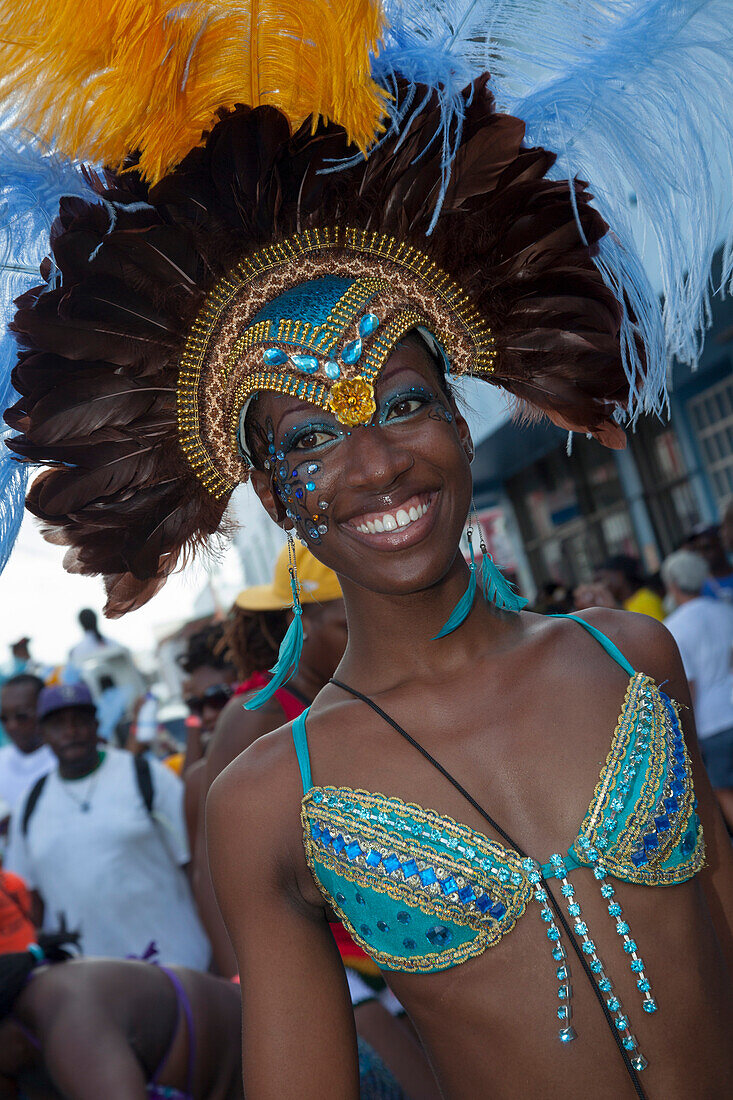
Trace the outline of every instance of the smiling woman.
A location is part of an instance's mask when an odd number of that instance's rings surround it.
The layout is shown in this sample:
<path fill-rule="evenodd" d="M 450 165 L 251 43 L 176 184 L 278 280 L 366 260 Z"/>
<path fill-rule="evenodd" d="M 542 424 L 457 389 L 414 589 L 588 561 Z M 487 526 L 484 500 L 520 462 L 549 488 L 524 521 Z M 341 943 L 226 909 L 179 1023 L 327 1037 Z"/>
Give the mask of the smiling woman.
<path fill-rule="evenodd" d="M 512 395 L 519 413 L 623 447 L 622 421 L 663 407 L 667 348 L 696 348 L 709 286 L 708 260 L 719 229 L 707 146 L 733 154 L 731 124 L 710 111 L 732 79 L 733 59 L 722 0 L 680 5 L 557 2 L 526 37 L 529 5 L 380 5 L 374 0 L 307 0 L 294 10 L 244 4 L 248 71 L 231 84 L 225 5 L 112 5 L 101 18 L 113 62 L 82 24 L 67 35 L 73 63 L 59 58 L 53 33 L 8 34 L 23 84 L 42 61 L 51 71 L 25 122 L 37 122 L 71 73 L 104 115 L 109 72 L 148 31 L 156 88 L 166 89 L 159 113 L 114 112 L 114 127 L 70 109 L 60 128 L 41 120 L 75 151 L 109 142 L 111 170 L 88 174 L 83 196 L 62 202 L 42 285 L 22 296 L 12 327 L 19 343 L 10 447 L 19 460 L 48 467 L 33 482 L 26 505 L 68 551 L 67 568 L 105 577 L 111 616 L 144 604 L 185 557 L 220 528 L 232 489 L 249 478 L 270 517 L 338 574 L 348 615 L 349 643 L 334 678 L 305 715 L 256 741 L 215 781 L 207 806 L 211 872 L 242 976 L 246 1096 L 358 1097 L 357 1051 L 347 986 L 327 920 L 338 918 L 381 968 L 428 1052 L 445 1097 L 718 1097 L 731 1074 L 733 868 L 730 847 L 698 756 L 681 661 L 663 625 L 597 608 L 572 621 L 528 614 L 481 544 L 481 587 L 470 522 L 472 438 L 451 393 L 452 379 L 469 374 Z M 630 179 L 651 212 L 663 256 L 688 241 L 679 216 L 689 195 L 707 194 L 684 258 L 668 258 L 664 318 L 624 223 Z M 300 586 L 293 552 L 289 575 L 294 613 L 264 697 L 294 673 L 303 643 Z M 181 158 L 181 108 L 202 141 Z M 210 78 L 217 49 L 223 50 L 220 80 Z M 533 123 L 497 109 L 496 96 Z M 466 520 L 470 562 L 459 551 Z M 638 124 L 646 104 L 654 135 Z M 552 134 L 560 159 L 537 136 Z"/>

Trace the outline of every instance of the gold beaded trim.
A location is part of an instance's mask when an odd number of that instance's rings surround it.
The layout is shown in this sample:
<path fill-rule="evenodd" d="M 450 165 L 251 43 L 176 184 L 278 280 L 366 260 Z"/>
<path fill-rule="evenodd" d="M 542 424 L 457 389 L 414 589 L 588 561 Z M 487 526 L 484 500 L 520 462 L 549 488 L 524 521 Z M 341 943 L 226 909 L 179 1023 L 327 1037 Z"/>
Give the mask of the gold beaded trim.
<path fill-rule="evenodd" d="M 200 412 L 202 374 L 226 311 L 242 294 L 243 288 L 269 273 L 288 266 L 297 272 L 298 262 L 317 252 L 341 251 L 386 261 L 414 277 L 425 290 L 436 297 L 455 320 L 458 331 L 471 347 L 470 370 L 480 373 L 492 373 L 497 352 L 491 330 L 458 283 L 424 253 L 385 234 L 339 226 L 311 229 L 261 249 L 239 262 L 234 269 L 216 283 L 189 332 L 180 361 L 177 401 L 178 433 L 184 455 L 204 487 L 218 498 L 228 495 L 238 482 L 219 473 L 213 460 L 220 446 L 232 447 L 229 425 L 216 426 L 216 443 L 204 440 Z M 274 372 L 253 371 L 235 392 L 246 395 L 261 387 L 300 396 L 312 383 L 318 396 L 305 398 L 325 406 L 329 387 L 295 376 L 290 377 Z M 252 326 L 235 339 L 220 371 L 220 384 L 226 387 L 238 359 L 263 340 L 267 320 Z M 313 326 L 306 322 L 292 322 L 287 335 L 298 342 L 313 338 Z M 376 351 L 377 340 L 365 358 L 376 375 L 389 352 Z M 343 321 L 334 308 L 333 328 L 324 339 L 336 343 Z M 361 292 L 370 279 L 364 276 L 354 284 Z M 347 309 L 347 293 L 339 304 Z M 374 284 L 385 281 L 375 276 Z"/>

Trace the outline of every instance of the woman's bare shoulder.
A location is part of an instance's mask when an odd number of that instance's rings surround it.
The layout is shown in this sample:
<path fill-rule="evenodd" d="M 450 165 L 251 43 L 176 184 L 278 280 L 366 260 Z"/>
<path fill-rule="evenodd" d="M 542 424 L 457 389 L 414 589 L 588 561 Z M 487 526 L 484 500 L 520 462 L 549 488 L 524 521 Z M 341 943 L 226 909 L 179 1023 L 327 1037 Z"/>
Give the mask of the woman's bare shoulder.
<path fill-rule="evenodd" d="M 635 612 L 598 607 L 578 612 L 577 617 L 583 619 L 602 633 L 611 641 L 636 671 L 644 673 L 660 683 L 675 676 L 679 666 L 679 656 L 675 641 L 663 623 L 649 616 Z"/>
<path fill-rule="evenodd" d="M 255 815 L 260 819 L 276 817 L 283 813 L 290 804 L 299 805 L 302 794 L 302 786 L 293 739 L 292 723 L 288 723 L 275 730 L 261 735 L 223 769 L 211 785 L 207 799 L 207 819 L 221 812 L 225 812 L 229 820 L 250 819 Z"/>

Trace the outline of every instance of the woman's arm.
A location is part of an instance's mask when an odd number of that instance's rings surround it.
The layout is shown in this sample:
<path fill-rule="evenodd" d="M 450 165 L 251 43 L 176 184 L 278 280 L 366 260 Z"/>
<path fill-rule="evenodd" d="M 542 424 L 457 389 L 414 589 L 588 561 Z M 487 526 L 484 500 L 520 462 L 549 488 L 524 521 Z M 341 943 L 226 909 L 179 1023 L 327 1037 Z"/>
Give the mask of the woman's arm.
<path fill-rule="evenodd" d="M 323 911 L 315 897 L 306 898 L 298 885 L 298 874 L 307 882 L 299 819 L 300 788 L 292 745 L 285 741 L 287 729 L 261 739 L 224 771 L 212 786 L 207 803 L 207 838 L 214 889 L 237 957 L 242 986 L 243 1018 L 243 1077 L 247 1100 L 275 1100 L 292 1095 L 314 1100 L 332 1097 L 342 1100 L 359 1100 L 359 1081 L 354 1024 L 343 968 Z"/>

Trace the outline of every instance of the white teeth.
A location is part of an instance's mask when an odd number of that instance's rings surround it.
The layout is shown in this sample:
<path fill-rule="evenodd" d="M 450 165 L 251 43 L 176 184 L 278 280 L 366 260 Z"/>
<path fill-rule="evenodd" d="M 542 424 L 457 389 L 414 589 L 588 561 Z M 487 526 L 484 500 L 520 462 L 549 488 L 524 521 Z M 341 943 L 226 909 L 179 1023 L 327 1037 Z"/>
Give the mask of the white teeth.
<path fill-rule="evenodd" d="M 412 506 L 409 510 L 409 517 L 410 521 L 414 521 L 420 518 L 421 513 L 416 507 Z"/>
<path fill-rule="evenodd" d="M 410 522 L 410 517 L 408 513 L 403 508 L 397 511 L 395 518 L 398 526 L 401 527 L 407 526 Z"/>
<path fill-rule="evenodd" d="M 374 526 L 375 532 L 384 532 L 385 527 L 381 519 L 375 519 Z"/>
<path fill-rule="evenodd" d="M 366 528 L 368 532 L 372 534 L 376 533 L 376 528 L 373 522 L 367 520 Z"/>
<path fill-rule="evenodd" d="M 382 516 L 382 522 L 384 531 L 391 531 L 397 529 L 398 525 L 394 517 L 391 514 L 387 513 Z"/>
<path fill-rule="evenodd" d="M 362 533 L 374 534 L 393 531 L 405 527 L 419 519 L 428 511 L 429 503 L 419 503 L 408 508 L 399 508 L 394 515 L 387 513 L 383 514 L 381 518 L 375 518 L 371 520 L 366 520 L 356 527 Z"/>

